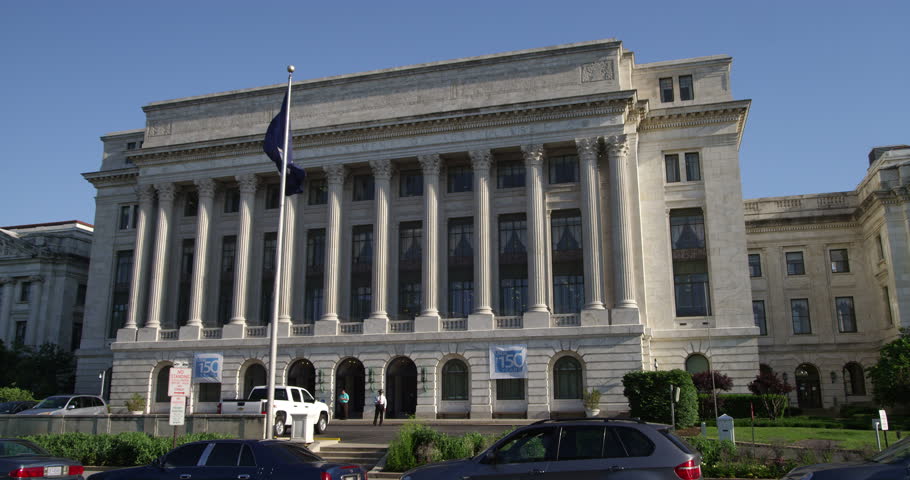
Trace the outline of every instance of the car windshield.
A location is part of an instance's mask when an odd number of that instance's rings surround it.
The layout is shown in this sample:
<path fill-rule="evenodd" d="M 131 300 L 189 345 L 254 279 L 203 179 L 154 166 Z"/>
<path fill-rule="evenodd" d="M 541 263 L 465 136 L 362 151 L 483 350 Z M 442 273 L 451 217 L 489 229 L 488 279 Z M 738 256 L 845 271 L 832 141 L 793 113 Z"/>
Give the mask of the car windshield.
<path fill-rule="evenodd" d="M 5 457 L 43 455 L 49 455 L 48 453 L 36 445 L 29 442 L 10 440 L 0 440 L 0 458 Z"/>
<path fill-rule="evenodd" d="M 250 393 L 249 400 L 254 401 L 266 400 L 268 391 L 266 388 L 256 388 Z M 287 391 L 283 388 L 275 388 L 275 401 L 284 401 L 288 400 Z"/>
<path fill-rule="evenodd" d="M 53 396 L 45 399 L 35 406 L 34 408 L 61 409 L 65 407 L 70 397 L 66 396 Z"/>
<path fill-rule="evenodd" d="M 906 459 L 910 458 L 910 437 L 901 440 L 872 458 L 871 460 L 879 463 L 890 464 L 899 462 Z"/>

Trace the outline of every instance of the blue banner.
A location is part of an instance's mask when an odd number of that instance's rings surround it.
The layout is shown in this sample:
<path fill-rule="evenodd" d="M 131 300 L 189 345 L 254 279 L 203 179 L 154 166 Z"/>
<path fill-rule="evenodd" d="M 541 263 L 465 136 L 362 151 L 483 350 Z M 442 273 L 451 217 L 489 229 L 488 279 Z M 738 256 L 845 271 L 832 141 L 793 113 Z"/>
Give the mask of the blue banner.
<path fill-rule="evenodd" d="M 222 376 L 223 358 L 222 354 L 195 354 L 193 365 L 193 383 L 222 383 Z"/>
<path fill-rule="evenodd" d="M 526 345 L 510 345 L 508 346 L 490 346 L 491 379 L 506 379 L 527 378 L 527 349 Z"/>

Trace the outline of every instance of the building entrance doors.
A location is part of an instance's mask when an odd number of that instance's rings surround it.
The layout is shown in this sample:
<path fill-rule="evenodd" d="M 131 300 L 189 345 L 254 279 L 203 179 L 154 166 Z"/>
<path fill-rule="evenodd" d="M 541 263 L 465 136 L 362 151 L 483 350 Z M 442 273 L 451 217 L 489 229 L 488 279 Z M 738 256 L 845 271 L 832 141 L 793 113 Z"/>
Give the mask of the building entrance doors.
<path fill-rule="evenodd" d="M 287 385 L 302 387 L 315 396 L 316 394 L 315 388 L 316 380 L 315 369 L 311 362 L 305 359 L 301 359 L 294 363 L 289 370 Z"/>
<path fill-rule="evenodd" d="M 335 393 L 334 400 L 336 415 L 337 418 L 340 411 L 338 398 L 343 388 L 349 396 L 349 418 L 363 418 L 363 411 L 365 395 L 365 372 L 363 364 L 358 360 L 354 358 L 345 358 L 339 365 L 336 372 Z"/>
<path fill-rule="evenodd" d="M 822 408 L 820 382 L 817 368 L 809 364 L 802 364 L 796 370 L 796 384 L 798 400 L 798 404 L 800 408 Z"/>
<path fill-rule="evenodd" d="M 413 361 L 406 357 L 398 357 L 389 364 L 387 371 L 386 386 L 387 407 L 386 414 L 387 418 L 407 418 L 407 416 L 415 414 L 417 402 L 417 368 Z"/>

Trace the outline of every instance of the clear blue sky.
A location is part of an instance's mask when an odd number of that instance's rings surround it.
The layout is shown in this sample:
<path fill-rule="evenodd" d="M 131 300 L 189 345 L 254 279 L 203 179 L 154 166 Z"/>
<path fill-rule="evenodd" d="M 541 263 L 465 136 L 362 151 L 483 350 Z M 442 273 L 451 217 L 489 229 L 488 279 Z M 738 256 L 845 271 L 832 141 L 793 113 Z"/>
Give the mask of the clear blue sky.
<path fill-rule="evenodd" d="M 79 175 L 100 168 L 102 146 L 98 137 L 108 132 L 145 127 L 141 106 L 154 101 L 281 83 L 286 63 L 297 65 L 297 80 L 611 37 L 622 40 L 640 63 L 725 53 L 734 56 L 732 85 L 735 98 L 753 100 L 741 151 L 744 194 L 746 198 L 848 190 L 854 188 L 866 170 L 870 147 L 910 142 L 910 1 L 657 1 L 472 1 L 347 2 L 129 1 L 35 1 L 0 1 L 0 226 L 73 219 L 94 222 L 94 188 Z"/>

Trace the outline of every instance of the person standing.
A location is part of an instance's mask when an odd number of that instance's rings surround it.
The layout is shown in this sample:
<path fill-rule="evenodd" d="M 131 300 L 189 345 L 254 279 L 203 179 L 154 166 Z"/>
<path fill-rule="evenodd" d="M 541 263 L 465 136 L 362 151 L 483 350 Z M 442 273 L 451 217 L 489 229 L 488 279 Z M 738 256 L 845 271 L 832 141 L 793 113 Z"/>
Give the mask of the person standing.
<path fill-rule="evenodd" d="M 341 408 L 342 419 L 349 419 L 349 403 L 350 397 L 343 388 L 338 398 Z"/>
<path fill-rule="evenodd" d="M 380 389 L 374 400 L 374 408 L 375 406 L 373 425 L 377 425 L 377 419 L 378 421 L 378 425 L 382 425 L 387 402 L 386 396 L 383 394 L 384 390 Z"/>

